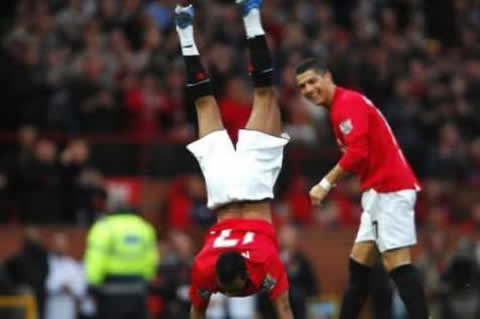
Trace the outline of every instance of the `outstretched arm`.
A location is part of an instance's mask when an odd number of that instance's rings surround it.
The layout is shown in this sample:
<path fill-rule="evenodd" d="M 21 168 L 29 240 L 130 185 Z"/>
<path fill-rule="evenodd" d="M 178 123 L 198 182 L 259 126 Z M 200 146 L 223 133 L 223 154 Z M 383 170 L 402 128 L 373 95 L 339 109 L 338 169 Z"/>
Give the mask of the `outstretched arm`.
<path fill-rule="evenodd" d="M 288 290 L 285 290 L 285 291 L 276 297 L 272 302 L 276 311 L 278 319 L 294 319 L 294 317 L 290 306 Z"/>
<path fill-rule="evenodd" d="M 236 0 L 241 9 L 247 38 L 247 43 L 250 54 L 251 62 L 251 74 L 254 84 L 254 95 L 252 111 L 245 128 L 262 132 L 279 137 L 281 136 L 282 130 L 281 115 L 276 95 L 273 88 L 273 63 L 270 50 L 267 44 L 267 40 L 262 25 L 260 12 L 263 1 L 253 0 Z"/>
<path fill-rule="evenodd" d="M 175 10 L 175 20 L 177 33 L 179 37 L 183 57 L 186 65 L 187 86 L 187 93 L 190 99 L 194 102 L 196 107 L 199 133 L 199 139 L 213 131 L 222 130 L 224 129 L 219 109 L 213 93 L 209 76 L 207 72 L 202 64 L 198 50 L 195 43 L 193 25 L 194 9 L 191 4 L 187 6 L 177 6 Z"/>

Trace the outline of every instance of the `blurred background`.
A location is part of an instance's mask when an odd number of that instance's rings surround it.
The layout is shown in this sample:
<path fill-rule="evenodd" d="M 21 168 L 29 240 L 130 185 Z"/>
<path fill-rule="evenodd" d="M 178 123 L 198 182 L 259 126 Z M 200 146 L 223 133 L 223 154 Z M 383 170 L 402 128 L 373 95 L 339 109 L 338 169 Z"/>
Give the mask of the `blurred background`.
<path fill-rule="evenodd" d="M 206 190 L 199 168 L 184 146 L 196 137 L 195 108 L 184 92 L 185 72 L 172 17 L 175 0 L 5 0 L 0 19 L 1 52 L 0 59 L 0 318 L 53 319 L 95 318 L 95 303 L 89 295 L 83 269 L 86 233 L 93 222 L 119 204 L 141 214 L 157 231 L 160 260 L 155 280 L 151 283 L 148 306 L 152 319 L 188 318 L 189 267 L 203 240 L 203 233 L 216 217 L 205 206 Z M 433 319 L 480 318 L 480 6 L 480 0 L 264 0 L 263 22 L 275 60 L 277 90 L 286 130 L 293 138 L 286 151 L 284 167 L 278 182 L 273 210 L 283 258 L 290 278 L 292 303 L 297 318 L 334 319 L 347 276 L 347 260 L 361 215 L 359 181 L 353 177 L 339 184 L 320 208 L 312 209 L 307 192 L 340 157 L 325 112 L 300 98 L 295 87 L 295 65 L 306 55 L 327 57 L 337 84 L 363 92 L 383 111 L 423 186 L 416 208 L 419 244 L 415 249 L 415 260 L 425 285 Z M 250 115 L 252 90 L 247 74 L 248 57 L 243 26 L 233 1 L 196 0 L 196 42 L 213 79 L 224 122 L 233 140 Z M 274 318 L 264 296 L 242 300 L 217 297 L 211 303 L 209 318 L 221 319 Z M 363 318 L 406 318 L 405 311 L 385 273 L 379 266 L 372 284 L 376 292 Z M 51 266 L 61 257 L 64 267 Z"/>

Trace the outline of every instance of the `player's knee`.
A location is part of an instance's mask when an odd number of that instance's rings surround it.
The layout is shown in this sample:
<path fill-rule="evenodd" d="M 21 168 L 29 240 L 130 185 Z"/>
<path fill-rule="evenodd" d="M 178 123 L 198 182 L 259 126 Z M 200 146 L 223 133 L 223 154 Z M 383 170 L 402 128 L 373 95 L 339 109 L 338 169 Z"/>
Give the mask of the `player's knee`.
<path fill-rule="evenodd" d="M 206 109 L 204 108 L 215 107 L 216 105 L 215 99 L 213 96 L 209 95 L 205 96 L 203 96 L 196 99 L 195 100 L 195 106 L 199 108 Z"/>
<path fill-rule="evenodd" d="M 408 248 L 402 248 L 394 250 L 385 252 L 382 256 L 382 261 L 386 271 L 390 272 L 396 268 L 403 265 L 407 265 L 411 263 L 410 252 Z"/>
<path fill-rule="evenodd" d="M 264 87 L 257 87 L 254 89 L 254 93 L 256 97 L 267 98 L 273 98 L 274 96 L 274 91 L 273 87 L 266 86 Z"/>
<path fill-rule="evenodd" d="M 378 254 L 376 250 L 375 242 L 363 242 L 355 244 L 352 250 L 351 257 L 353 259 L 357 262 L 363 265 L 371 267 L 377 262 L 378 258 Z"/>

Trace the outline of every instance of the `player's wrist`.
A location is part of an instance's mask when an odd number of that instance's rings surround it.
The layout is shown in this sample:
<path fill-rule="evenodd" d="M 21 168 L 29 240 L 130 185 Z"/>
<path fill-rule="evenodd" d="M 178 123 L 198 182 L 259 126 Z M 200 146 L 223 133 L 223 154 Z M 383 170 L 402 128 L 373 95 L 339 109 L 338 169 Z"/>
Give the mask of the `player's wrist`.
<path fill-rule="evenodd" d="M 327 178 L 324 178 L 317 184 L 327 192 L 329 192 L 334 186 L 333 184 L 329 182 Z"/>

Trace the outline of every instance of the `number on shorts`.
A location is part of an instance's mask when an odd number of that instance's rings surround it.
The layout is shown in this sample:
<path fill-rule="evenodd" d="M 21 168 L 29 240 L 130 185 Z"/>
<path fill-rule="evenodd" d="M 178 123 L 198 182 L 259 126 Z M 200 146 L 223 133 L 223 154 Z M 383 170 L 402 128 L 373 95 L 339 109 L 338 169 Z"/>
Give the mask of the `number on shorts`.
<path fill-rule="evenodd" d="M 213 247 L 216 248 L 220 248 L 233 247 L 237 245 L 238 245 L 239 241 L 238 239 L 228 239 L 228 238 L 231 234 L 231 229 L 226 229 L 221 231 L 219 236 L 214 240 Z M 255 233 L 251 232 L 247 232 L 244 236 L 241 245 L 247 244 L 253 242 L 255 234 Z"/>
<path fill-rule="evenodd" d="M 373 232 L 374 230 L 374 235 L 377 240 L 378 238 L 378 223 L 379 222 L 375 221 L 371 223 L 373 224 L 372 225 L 374 229 Z"/>

